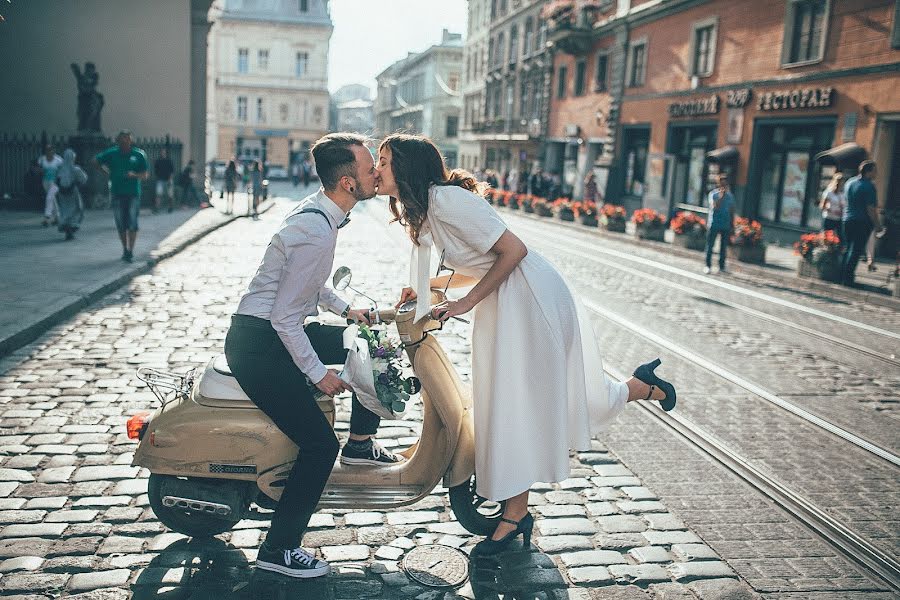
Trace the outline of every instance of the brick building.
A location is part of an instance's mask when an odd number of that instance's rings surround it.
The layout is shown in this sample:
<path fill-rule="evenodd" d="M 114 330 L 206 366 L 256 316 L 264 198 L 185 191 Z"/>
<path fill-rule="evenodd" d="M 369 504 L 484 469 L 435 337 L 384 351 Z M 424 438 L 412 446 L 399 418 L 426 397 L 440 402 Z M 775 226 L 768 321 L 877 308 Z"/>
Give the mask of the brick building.
<path fill-rule="evenodd" d="M 699 0 L 556 2 L 550 7 L 549 38 L 555 49 L 553 94 L 548 139 L 548 168 L 564 170 L 576 193 L 586 171 L 593 168 L 605 185 L 607 199 L 630 207 L 647 206 L 666 212 L 688 209 L 704 213 L 711 177 L 721 169 L 731 176 L 741 213 L 763 220 L 769 239 L 790 240 L 821 225 L 817 199 L 834 169 L 853 170 L 864 157 L 879 162 L 879 205 L 890 212 L 900 209 L 900 71 L 900 2 L 893 0 Z M 897 225 L 882 245 L 885 252 L 896 247 Z"/>

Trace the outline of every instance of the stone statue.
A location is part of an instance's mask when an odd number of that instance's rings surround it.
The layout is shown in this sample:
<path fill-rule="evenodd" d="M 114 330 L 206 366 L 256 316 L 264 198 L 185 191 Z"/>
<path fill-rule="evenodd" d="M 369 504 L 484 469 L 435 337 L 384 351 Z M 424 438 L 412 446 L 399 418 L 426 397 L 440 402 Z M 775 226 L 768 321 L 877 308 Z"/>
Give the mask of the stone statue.
<path fill-rule="evenodd" d="M 96 89 L 98 82 L 99 76 L 92 62 L 86 62 L 83 74 L 76 62 L 70 65 L 76 78 L 78 91 L 78 102 L 77 106 L 78 128 L 78 133 L 99 133 L 101 129 L 101 111 L 104 105 L 104 98 Z"/>

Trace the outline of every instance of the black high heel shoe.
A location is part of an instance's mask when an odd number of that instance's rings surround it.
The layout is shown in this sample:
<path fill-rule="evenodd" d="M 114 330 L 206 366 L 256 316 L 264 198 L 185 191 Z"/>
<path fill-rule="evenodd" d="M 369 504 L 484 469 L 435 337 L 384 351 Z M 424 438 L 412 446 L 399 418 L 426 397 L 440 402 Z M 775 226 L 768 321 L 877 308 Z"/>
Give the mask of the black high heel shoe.
<path fill-rule="evenodd" d="M 529 513 L 518 521 L 502 518 L 500 520 L 507 523 L 515 525 L 516 529 L 509 533 L 499 540 L 493 540 L 490 537 L 478 543 L 472 550 L 470 555 L 474 557 L 481 556 L 487 556 L 497 554 L 503 551 L 519 534 L 523 534 L 523 547 L 527 550 L 530 546 L 531 537 L 534 524 L 533 514 Z"/>
<path fill-rule="evenodd" d="M 645 400 L 650 400 L 653 392 L 653 388 L 657 387 L 665 393 L 665 398 L 660 401 L 661 406 L 664 411 L 670 411 L 676 406 L 676 392 L 674 386 L 670 383 L 658 377 L 654 371 L 661 364 L 661 360 L 658 358 L 650 363 L 643 364 L 634 370 L 633 376 L 643 382 L 651 386 L 650 392 Z"/>

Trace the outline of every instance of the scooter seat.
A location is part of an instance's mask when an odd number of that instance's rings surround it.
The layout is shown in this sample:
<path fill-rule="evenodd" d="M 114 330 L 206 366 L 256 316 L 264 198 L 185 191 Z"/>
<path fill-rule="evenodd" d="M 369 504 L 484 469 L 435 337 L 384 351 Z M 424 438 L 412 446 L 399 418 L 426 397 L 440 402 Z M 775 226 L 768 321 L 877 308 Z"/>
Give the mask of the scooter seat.
<path fill-rule="evenodd" d="M 248 408 L 254 408 L 255 406 L 243 390 L 233 375 L 228 365 L 225 355 L 221 354 L 212 359 L 207 365 L 202 375 L 199 383 L 200 403 L 206 405 L 219 406 L 230 405 L 236 408 L 243 404 Z"/>
<path fill-rule="evenodd" d="M 213 360 L 213 368 L 216 372 L 226 376 L 233 377 L 231 370 L 227 362 L 227 357 L 223 354 L 216 356 Z"/>

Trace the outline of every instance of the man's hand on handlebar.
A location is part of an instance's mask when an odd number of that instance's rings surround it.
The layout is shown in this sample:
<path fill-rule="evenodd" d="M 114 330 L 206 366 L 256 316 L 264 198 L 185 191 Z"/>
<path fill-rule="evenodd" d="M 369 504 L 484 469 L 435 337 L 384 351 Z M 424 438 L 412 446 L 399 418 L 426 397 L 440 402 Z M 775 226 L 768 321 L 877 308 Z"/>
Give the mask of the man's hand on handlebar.
<path fill-rule="evenodd" d="M 403 304 L 410 301 L 415 300 L 417 296 L 416 292 L 410 287 L 406 287 L 402 290 L 399 302 L 395 306 L 395 308 L 399 308 Z"/>
<path fill-rule="evenodd" d="M 352 309 L 348 311 L 347 318 L 348 322 L 357 323 L 363 323 L 369 325 L 371 324 L 371 317 L 369 309 Z"/>
<path fill-rule="evenodd" d="M 352 388 L 339 378 L 335 370 L 329 368 L 324 378 L 315 385 L 320 391 L 328 396 L 332 397 L 339 394 L 344 391 L 352 391 Z"/>

